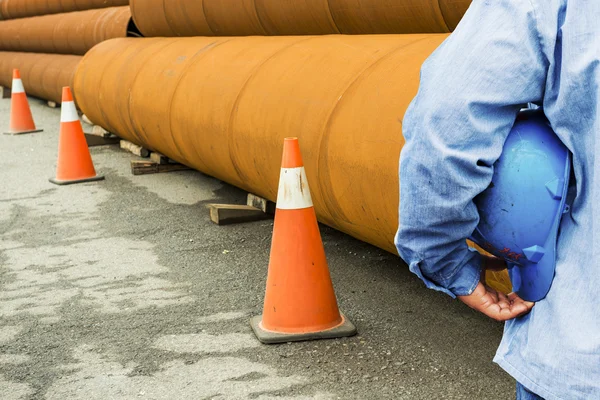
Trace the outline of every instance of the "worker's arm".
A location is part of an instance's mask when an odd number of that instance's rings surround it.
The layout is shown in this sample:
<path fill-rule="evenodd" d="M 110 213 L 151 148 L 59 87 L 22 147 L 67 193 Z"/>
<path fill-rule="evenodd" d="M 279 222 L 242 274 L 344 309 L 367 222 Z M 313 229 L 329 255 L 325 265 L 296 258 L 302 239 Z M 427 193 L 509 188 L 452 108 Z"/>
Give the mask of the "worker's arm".
<path fill-rule="evenodd" d="M 474 293 L 484 295 L 480 280 L 482 258 L 477 252 L 469 251 L 465 241 L 478 225 L 479 214 L 472 200 L 489 186 L 493 173 L 493 165 L 500 156 L 504 143 L 519 110 L 525 103 L 542 101 L 549 62 L 543 52 L 535 12 L 529 0 L 475 0 L 457 29 L 427 61 L 422 68 L 419 92 L 407 111 L 403 123 L 403 131 L 406 142 L 402 152 L 400 164 L 400 221 L 396 244 L 400 255 L 409 264 L 410 270 L 421 278 L 427 286 L 453 296 L 466 296 Z"/>

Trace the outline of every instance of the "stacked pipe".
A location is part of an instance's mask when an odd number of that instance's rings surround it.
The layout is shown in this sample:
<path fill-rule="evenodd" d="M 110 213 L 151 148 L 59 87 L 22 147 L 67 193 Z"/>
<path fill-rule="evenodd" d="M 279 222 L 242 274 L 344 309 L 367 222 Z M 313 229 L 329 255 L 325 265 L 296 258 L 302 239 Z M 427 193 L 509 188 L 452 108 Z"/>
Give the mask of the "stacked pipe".
<path fill-rule="evenodd" d="M 132 22 L 129 7 L 107 7 L 111 5 L 127 4 L 129 0 L 88 0 L 75 2 L 63 0 L 1 0 L 0 5 L 0 12 L 5 20 L 0 21 L 0 85 L 11 87 L 12 68 L 20 68 L 27 93 L 48 100 L 60 103 L 62 86 L 71 86 L 76 67 L 84 54 L 95 45 L 107 39 L 140 35 Z M 47 12 L 52 15 L 39 15 Z M 71 11 L 64 13 L 56 13 L 62 11 Z"/>
<path fill-rule="evenodd" d="M 11 19 L 28 17 L 51 14 L 63 13 L 93 9 L 128 5 L 129 0 L 36 0 L 0 0 L 0 19 Z"/>
<path fill-rule="evenodd" d="M 130 4 L 135 22 L 145 36 L 231 36 L 254 35 L 314 35 L 337 34 L 393 34 L 416 33 L 447 33 L 454 29 L 470 4 L 470 0 L 256 0 L 178 0 L 131 0 Z"/>
<path fill-rule="evenodd" d="M 294 37 L 185 38 L 121 39 L 104 42 L 90 51 L 79 65 L 74 83 L 80 107 L 91 120 L 128 140 L 157 151 L 208 174 L 274 201 L 277 194 L 281 146 L 286 136 L 299 137 L 316 211 L 322 222 L 389 251 L 395 251 L 392 240 L 397 226 L 398 178 L 397 168 L 399 152 L 403 144 L 400 120 L 417 89 L 421 62 L 444 40 L 445 35 L 398 35 L 352 36 L 332 36 Z"/>
<path fill-rule="evenodd" d="M 61 102 L 61 93 L 62 87 L 72 85 L 75 71 L 81 59 L 81 56 L 31 53 L 3 52 L 0 55 L 0 86 L 11 87 L 12 83 L 12 72 L 14 68 L 19 68 L 24 87 L 27 94 L 40 98 L 52 101 L 58 104 Z"/>

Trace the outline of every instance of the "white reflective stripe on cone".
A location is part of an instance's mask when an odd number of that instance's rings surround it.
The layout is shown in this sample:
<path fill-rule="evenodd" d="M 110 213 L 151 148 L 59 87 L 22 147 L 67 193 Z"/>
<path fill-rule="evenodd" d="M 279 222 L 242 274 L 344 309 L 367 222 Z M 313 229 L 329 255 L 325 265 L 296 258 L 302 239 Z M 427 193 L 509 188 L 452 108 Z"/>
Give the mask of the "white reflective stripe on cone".
<path fill-rule="evenodd" d="M 13 79 L 12 82 L 12 86 L 11 91 L 14 93 L 23 93 L 25 92 L 23 84 L 21 79 Z"/>
<path fill-rule="evenodd" d="M 80 119 L 79 118 L 74 102 L 70 101 L 66 101 L 68 102 L 63 102 L 61 105 L 61 122 L 72 122 L 77 121 Z"/>
<path fill-rule="evenodd" d="M 282 168 L 280 175 L 279 188 L 276 206 L 279 209 L 299 209 L 308 208 L 313 206 L 312 200 L 304 167 L 299 167 L 297 168 Z"/>

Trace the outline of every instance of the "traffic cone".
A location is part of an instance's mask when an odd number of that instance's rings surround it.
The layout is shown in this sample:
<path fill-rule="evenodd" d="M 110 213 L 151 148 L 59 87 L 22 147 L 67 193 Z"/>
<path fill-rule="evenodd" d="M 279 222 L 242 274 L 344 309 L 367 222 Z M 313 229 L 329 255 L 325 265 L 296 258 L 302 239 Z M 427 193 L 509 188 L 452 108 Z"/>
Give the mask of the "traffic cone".
<path fill-rule="evenodd" d="M 304 168 L 297 137 L 285 139 L 274 225 L 263 314 L 251 319 L 251 325 L 258 339 L 264 343 L 277 343 L 349 336 L 356 334 L 356 327 L 339 311 L 332 283 Z"/>
<path fill-rule="evenodd" d="M 61 125 L 60 130 L 56 178 L 51 178 L 50 182 L 60 185 L 64 185 L 102 180 L 105 177 L 97 175 L 94 167 L 88 147 L 73 99 L 70 87 L 63 87 L 61 110 Z"/>
<path fill-rule="evenodd" d="M 14 69 L 13 73 L 11 101 L 11 110 L 9 131 L 4 133 L 7 134 L 14 135 L 39 132 L 44 131 L 41 129 L 36 129 L 28 101 L 20 75 L 19 69 Z"/>

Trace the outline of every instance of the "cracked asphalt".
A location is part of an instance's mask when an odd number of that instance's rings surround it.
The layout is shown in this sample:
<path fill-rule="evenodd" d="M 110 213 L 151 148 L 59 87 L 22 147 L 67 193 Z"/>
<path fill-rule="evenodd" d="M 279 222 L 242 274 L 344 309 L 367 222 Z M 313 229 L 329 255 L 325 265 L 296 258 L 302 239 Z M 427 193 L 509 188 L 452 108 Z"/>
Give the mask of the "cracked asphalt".
<path fill-rule="evenodd" d="M 47 181 L 55 172 L 60 109 L 50 109 L 40 100 L 30 99 L 34 117 L 45 132 L 20 136 L 0 136 L 0 400 L 147 399 L 514 399 L 514 381 L 491 361 L 502 332 L 502 325 L 484 318 L 446 296 L 426 289 L 397 257 L 322 225 L 321 229 L 340 308 L 356 324 L 360 334 L 352 338 L 267 346 L 259 343 L 252 334 L 248 320 L 261 312 L 273 220 L 219 227 L 209 222 L 207 203 L 244 203 L 246 193 L 194 170 L 143 176 L 131 176 L 128 162 L 136 157 L 113 146 L 92 147 L 92 154 L 97 170 L 107 176 L 105 181 L 58 188 Z M 2 128 L 8 127 L 10 100 L 0 100 Z"/>

